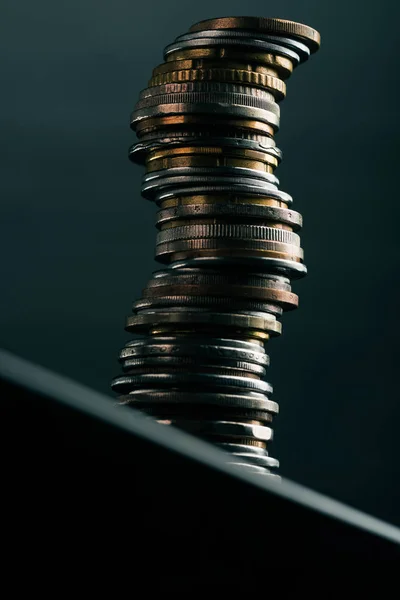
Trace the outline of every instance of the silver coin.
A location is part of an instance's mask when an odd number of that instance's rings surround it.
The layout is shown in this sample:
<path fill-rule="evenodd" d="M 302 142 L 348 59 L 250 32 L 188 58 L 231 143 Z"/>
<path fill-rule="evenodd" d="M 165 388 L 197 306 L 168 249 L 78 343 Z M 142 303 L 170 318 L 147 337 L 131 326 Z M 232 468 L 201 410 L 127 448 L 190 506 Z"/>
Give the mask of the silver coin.
<path fill-rule="evenodd" d="M 200 360 L 208 359 L 221 360 L 242 360 L 260 365 L 269 365 L 269 357 L 265 353 L 260 351 L 260 348 L 256 349 L 235 348 L 231 346 L 213 345 L 209 343 L 208 345 L 191 343 L 156 343 L 156 339 L 151 339 L 139 346 L 127 346 L 120 352 L 120 359 L 123 360 L 134 357 L 169 356 L 173 356 L 196 357 Z"/>
<path fill-rule="evenodd" d="M 263 441 L 270 441 L 273 437 L 273 432 L 271 428 L 265 426 L 246 423 L 242 423 L 231 421 L 207 421 L 175 419 L 171 419 L 170 424 L 189 431 L 211 435 L 216 435 L 232 437 L 247 438 Z"/>
<path fill-rule="evenodd" d="M 240 30 L 231 30 L 225 29 L 223 30 L 206 30 L 182 35 L 176 38 L 175 42 L 180 43 L 178 42 L 190 41 L 195 39 L 210 38 L 226 38 L 233 39 L 237 38 L 256 39 L 263 42 L 270 42 L 274 44 L 282 45 L 298 54 L 302 63 L 310 57 L 310 50 L 305 44 L 300 41 L 284 37 L 266 34 Z"/>
<path fill-rule="evenodd" d="M 203 345 L 208 346 L 212 345 L 225 346 L 235 348 L 260 351 L 264 352 L 264 344 L 256 340 L 249 341 L 240 339 L 215 336 L 202 337 L 200 334 L 195 336 L 191 335 L 179 334 L 173 335 L 158 336 L 153 336 L 143 340 L 137 340 L 129 341 L 126 345 L 126 347 L 139 347 L 143 345 L 152 344 L 174 344 L 179 345 L 184 343 L 193 346 Z"/>
<path fill-rule="evenodd" d="M 259 277 L 268 280 L 272 286 L 272 282 L 276 282 L 277 286 L 289 286 L 281 289 L 290 289 L 290 279 L 286 276 L 271 273 L 255 272 L 249 272 L 248 269 L 238 269 L 236 263 L 233 268 L 229 269 L 229 265 L 225 265 L 225 269 L 223 270 L 208 268 L 206 269 L 198 267 L 185 267 L 178 269 L 173 267 L 174 262 L 171 265 L 163 269 L 159 269 L 153 272 L 152 275 L 153 279 L 161 279 L 172 276 L 189 275 L 197 275 L 201 276 L 204 275 L 227 276 L 248 277 Z"/>
<path fill-rule="evenodd" d="M 271 480 L 278 482 L 282 481 L 280 476 L 270 472 L 268 469 L 255 465 L 245 462 L 239 462 L 236 460 L 229 460 L 228 463 L 232 465 L 236 468 L 245 469 L 255 474 L 260 475 L 267 477 Z"/>
<path fill-rule="evenodd" d="M 285 229 L 258 225 L 246 224 L 222 223 L 200 224 L 177 226 L 160 231 L 157 235 L 156 240 L 156 245 L 181 240 L 192 239 L 221 238 L 232 239 L 268 241 L 300 246 L 300 239 L 299 235 L 291 231 Z"/>
<path fill-rule="evenodd" d="M 155 389 L 142 389 L 130 391 L 127 395 L 119 397 L 120 402 L 124 404 L 145 403 L 152 404 L 203 405 L 207 405 L 240 409 L 263 411 L 276 415 L 279 411 L 278 403 L 272 401 L 266 396 L 258 393 L 257 396 L 251 395 L 245 390 L 241 390 L 236 393 L 208 392 L 200 391 L 192 392 L 175 390 Z M 265 454 L 265 449 L 261 451 Z"/>
<path fill-rule="evenodd" d="M 212 146 L 228 148 L 252 150 L 273 156 L 280 162 L 282 159 L 282 151 L 273 144 L 240 138 L 222 137 L 218 137 L 210 135 L 209 137 L 182 137 L 156 138 L 148 142 L 139 142 L 129 148 L 129 158 L 134 162 L 142 165 L 148 153 L 157 150 L 189 145 L 191 146 L 198 146 L 205 147 Z"/>
<path fill-rule="evenodd" d="M 137 375 L 129 374 L 118 376 L 113 379 L 112 387 L 115 389 L 127 389 L 139 386 L 144 387 L 154 385 L 174 386 L 179 385 L 196 385 L 222 387 L 226 389 L 232 389 L 243 388 L 255 391 L 261 393 L 272 393 L 272 389 L 271 385 L 264 381 L 247 377 L 220 374 L 216 373 L 198 373 L 194 372 L 180 373 L 182 372 L 172 373 L 157 372 Z"/>
<path fill-rule="evenodd" d="M 130 358 L 125 360 L 121 360 L 122 366 L 124 370 L 129 370 L 156 366 L 166 368 L 171 367 L 175 368 L 186 367 L 193 367 L 203 370 L 220 368 L 227 371 L 231 370 L 240 371 L 244 371 L 262 378 L 266 375 L 266 369 L 259 365 L 247 362 L 235 360 L 225 360 L 218 356 L 218 361 L 212 363 L 208 360 L 203 359 L 199 356 L 190 357 L 186 356 L 147 356 L 143 358 Z"/>
<path fill-rule="evenodd" d="M 180 219 L 186 219 L 204 217 L 209 218 L 228 217 L 238 219 L 257 219 L 270 220 L 289 225 L 297 232 L 302 226 L 302 218 L 299 212 L 288 209 L 277 207 L 252 204 L 236 204 L 228 202 L 222 203 L 196 204 L 188 204 L 162 209 L 156 214 L 156 221 L 158 228 L 167 223 Z"/>
<path fill-rule="evenodd" d="M 201 308 L 208 311 L 213 310 L 240 313 L 244 311 L 248 311 L 258 313 L 265 313 L 274 315 L 279 318 L 283 313 L 283 308 L 276 304 L 264 302 L 252 301 L 243 301 L 222 296 L 191 296 L 187 295 L 183 296 L 163 296 L 155 296 L 151 298 L 143 298 L 133 303 L 132 309 L 134 313 L 138 313 L 143 310 L 154 308 L 163 308 L 168 309 L 173 306 L 184 307 L 191 310 L 192 307 Z"/>
<path fill-rule="evenodd" d="M 237 460 L 246 460 L 259 466 L 263 466 L 267 468 L 275 468 L 279 467 L 279 461 L 269 456 L 261 456 L 244 453 L 234 452 L 230 454 Z"/>
<path fill-rule="evenodd" d="M 151 336 L 144 340 L 128 342 L 126 346 L 121 350 L 120 357 L 123 360 L 130 357 L 159 356 L 167 355 L 172 356 L 198 356 L 198 358 L 243 360 L 247 362 L 253 362 L 265 366 L 269 365 L 269 358 L 262 347 L 256 344 L 240 345 L 228 339 L 218 338 L 205 339 L 197 336 L 187 336 L 188 340 L 182 335 L 169 338 L 165 338 L 160 336 Z"/>
<path fill-rule="evenodd" d="M 171 94 L 182 93 L 197 93 L 201 92 L 214 93 L 219 93 L 242 94 L 248 96 L 252 96 L 273 103 L 275 102 L 273 94 L 266 89 L 254 87 L 237 83 L 210 81 L 191 81 L 187 82 L 169 83 L 150 87 L 142 90 L 139 96 L 140 100 Z"/>
<path fill-rule="evenodd" d="M 175 167 L 166 169 L 159 171 L 153 171 L 145 174 L 142 179 L 143 183 L 157 180 L 159 186 L 165 186 L 165 179 L 172 179 L 182 177 L 200 178 L 205 176 L 211 179 L 214 177 L 227 177 L 231 176 L 235 179 L 239 174 L 243 178 L 249 177 L 256 180 L 260 180 L 260 184 L 267 183 L 277 186 L 280 182 L 274 174 L 249 168 L 239 167 L 222 166 L 220 167 Z"/>
<path fill-rule="evenodd" d="M 257 39 L 250 38 L 244 39 L 239 39 L 232 37 L 215 38 L 211 37 L 175 42 L 169 45 L 164 50 L 164 60 L 167 60 L 170 54 L 184 50 L 195 48 L 205 48 L 233 46 L 241 50 L 247 48 L 261 52 L 280 55 L 288 58 L 296 64 L 301 63 L 300 54 L 282 45 Z"/>
<path fill-rule="evenodd" d="M 277 189 L 276 185 L 261 182 L 257 180 L 250 181 L 250 179 L 238 177 L 230 180 L 225 177 L 223 181 L 219 178 L 215 178 L 215 184 L 212 180 L 206 179 L 205 184 L 200 185 L 201 181 L 188 181 L 187 187 L 178 185 L 173 187 L 174 183 L 184 184 L 184 181 L 175 182 L 171 177 L 171 188 L 166 190 L 158 191 L 155 196 L 155 201 L 159 203 L 172 198 L 190 195 L 197 195 L 224 194 L 236 196 L 242 195 L 275 199 L 290 205 L 293 203 L 292 197 L 287 193 Z"/>
<path fill-rule="evenodd" d="M 139 132 L 140 141 L 137 145 L 143 144 L 147 149 L 147 143 L 150 149 L 153 144 L 168 145 L 174 142 L 186 143 L 187 138 L 191 140 L 191 144 L 198 145 L 211 145 L 207 143 L 209 139 L 217 140 L 221 143 L 230 146 L 236 146 L 241 147 L 241 143 L 253 142 L 263 148 L 267 149 L 273 147 L 277 148 L 276 143 L 274 138 L 266 133 L 262 133 L 254 132 L 249 129 L 234 129 L 233 126 L 225 125 L 222 121 L 214 126 L 211 124 L 195 125 L 191 126 L 187 125 L 186 129 L 173 129 L 167 125 L 160 125 L 158 129 L 143 130 Z M 282 151 L 278 150 L 281 156 Z"/>
<path fill-rule="evenodd" d="M 134 113 L 141 110 L 157 106 L 178 104 L 183 105 L 206 105 L 210 104 L 214 105 L 243 106 L 262 110 L 274 114 L 279 121 L 280 111 L 279 106 L 273 99 L 246 93 L 238 93 L 227 91 L 189 91 L 187 92 L 173 92 L 156 95 L 150 95 L 138 101 L 135 106 Z M 228 110 L 224 111 L 229 114 Z"/>
<path fill-rule="evenodd" d="M 204 268 L 208 266 L 211 268 L 222 268 L 226 265 L 233 266 L 245 266 L 254 271 L 258 270 L 260 271 L 264 269 L 268 272 L 276 272 L 284 274 L 293 279 L 298 279 L 306 275 L 307 269 L 304 264 L 293 261 L 281 259 L 275 259 L 267 257 L 196 257 L 188 259 L 176 261 L 170 264 L 171 268 L 194 267 L 200 266 Z"/>
<path fill-rule="evenodd" d="M 233 272 L 224 272 L 211 270 L 185 269 L 171 269 L 163 271 L 159 271 L 153 274 L 153 278 L 147 284 L 146 289 L 156 288 L 164 286 L 181 285 L 237 285 L 251 287 L 271 288 L 286 291 L 291 291 L 290 281 L 285 277 L 274 277 L 267 274 L 244 273 L 239 271 Z"/>

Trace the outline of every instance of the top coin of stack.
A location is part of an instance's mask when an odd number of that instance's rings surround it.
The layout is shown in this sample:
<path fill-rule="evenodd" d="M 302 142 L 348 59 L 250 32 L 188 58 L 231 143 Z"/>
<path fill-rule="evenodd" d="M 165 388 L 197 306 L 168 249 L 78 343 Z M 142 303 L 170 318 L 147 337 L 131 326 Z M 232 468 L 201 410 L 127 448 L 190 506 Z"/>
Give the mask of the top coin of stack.
<path fill-rule="evenodd" d="M 306 274 L 298 232 L 302 225 L 302 216 L 292 209 L 292 196 L 280 190 L 275 170 L 283 157 L 273 138 L 280 125 L 280 103 L 286 96 L 286 82 L 295 68 L 319 48 L 320 36 L 316 30 L 298 23 L 272 18 L 233 17 L 207 20 L 193 26 L 164 50 L 165 62 L 154 69 L 147 89 L 143 90 L 131 116 L 131 125 L 140 140 L 130 148 L 130 160 L 146 166 L 141 195 L 158 204 L 157 221 L 156 259 L 167 267 L 155 274 L 143 292 L 143 298 L 134 304 L 134 315 L 128 318 L 127 330 L 148 336 L 144 342 L 127 345 L 120 357 L 127 374 L 114 380 L 114 388 L 124 394 L 123 402 L 134 402 L 164 422 L 173 423 L 231 447 L 232 453 L 242 456 L 239 447 L 252 445 L 255 465 L 272 466 L 276 463 L 265 454 L 260 458 L 260 444 L 263 448 L 272 435 L 255 429 L 270 421 L 278 406 L 267 397 L 273 389 L 262 381 L 267 361 L 241 360 L 244 349 L 265 357 L 263 343 L 282 329 L 278 319 L 284 310 L 296 308 L 299 299 L 291 290 L 291 280 Z M 189 393 L 190 383 L 197 388 L 198 394 Z M 161 347 L 176 355 L 162 355 Z M 224 354 L 230 348 L 229 360 Z M 198 347 L 198 360 L 193 358 Z"/>

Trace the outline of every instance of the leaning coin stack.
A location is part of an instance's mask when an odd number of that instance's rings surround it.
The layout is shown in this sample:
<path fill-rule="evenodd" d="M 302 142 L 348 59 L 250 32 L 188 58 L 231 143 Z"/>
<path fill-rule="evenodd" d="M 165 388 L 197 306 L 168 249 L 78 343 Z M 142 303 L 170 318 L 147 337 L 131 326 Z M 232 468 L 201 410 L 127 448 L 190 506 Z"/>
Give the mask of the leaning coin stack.
<path fill-rule="evenodd" d="M 156 260 L 165 266 L 153 274 L 127 321 L 127 331 L 143 336 L 128 343 L 119 355 L 124 374 L 113 380 L 113 388 L 120 396 L 120 403 L 141 409 L 165 425 L 173 425 L 212 442 L 229 451 L 230 461 L 272 477 L 278 462 L 266 451 L 272 436 L 271 424 L 279 406 L 271 399 L 272 387 L 265 379 L 269 358 L 265 351 L 265 342 L 281 333 L 281 313 L 297 308 L 298 298 L 291 290 L 291 281 L 306 274 L 300 242 L 301 215 L 292 209 L 292 197 L 279 189 L 275 170 L 282 157 L 273 137 L 279 128 L 280 104 L 286 93 L 286 82 L 294 68 L 319 48 L 320 34 L 306 25 L 273 18 L 213 18 L 195 25 L 164 50 L 164 63 L 156 67 L 132 114 L 131 125 L 140 141 L 130 149 L 130 159 L 146 166 L 141 195 L 157 205 Z"/>

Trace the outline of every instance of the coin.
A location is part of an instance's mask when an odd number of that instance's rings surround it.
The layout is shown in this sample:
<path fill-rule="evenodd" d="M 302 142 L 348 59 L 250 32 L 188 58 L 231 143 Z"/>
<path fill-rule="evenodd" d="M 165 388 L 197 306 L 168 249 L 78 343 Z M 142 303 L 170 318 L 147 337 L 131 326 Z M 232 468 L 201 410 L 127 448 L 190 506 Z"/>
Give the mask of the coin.
<path fill-rule="evenodd" d="M 224 17 L 222 18 L 208 19 L 199 22 L 190 27 L 189 31 L 194 32 L 217 29 L 227 30 L 233 30 L 238 29 L 257 32 L 267 32 L 273 34 L 284 34 L 303 41 L 307 44 L 311 52 L 316 52 L 320 46 L 321 38 L 318 31 L 304 24 L 282 19 L 261 17 Z"/>
<path fill-rule="evenodd" d="M 223 436 L 229 438 L 234 438 L 238 437 L 243 438 L 249 437 L 264 441 L 270 441 L 273 436 L 272 428 L 254 423 L 243 423 L 224 421 L 204 421 L 192 420 L 194 421 L 180 420 L 171 420 L 171 424 L 191 432 L 195 431 L 198 433 L 209 435 Z"/>
<path fill-rule="evenodd" d="M 166 404 L 168 405 L 175 404 L 179 406 L 184 405 L 201 405 L 218 406 L 224 408 L 245 409 L 250 410 L 267 412 L 273 414 L 277 414 L 279 409 L 278 404 L 268 398 L 265 394 L 252 392 L 245 389 L 238 390 L 235 392 L 222 392 L 199 390 L 194 393 L 189 391 L 151 388 L 143 388 L 139 390 L 132 390 L 127 394 L 120 397 L 120 401 L 124 403 L 141 403 L 144 405 L 155 404 L 159 405 Z M 160 406 L 158 410 L 162 410 Z"/>
<path fill-rule="evenodd" d="M 199 373 L 195 371 L 179 372 L 174 372 L 154 371 L 153 373 L 149 373 L 137 375 L 131 374 L 127 374 L 116 377 L 113 381 L 112 386 L 115 390 L 127 391 L 135 387 L 144 387 L 160 385 L 166 387 L 174 387 L 177 385 L 196 385 L 206 387 L 222 387 L 227 390 L 229 389 L 242 388 L 265 393 L 270 393 L 272 389 L 268 383 L 262 380 L 235 375 L 230 375 L 215 373 Z"/>
<path fill-rule="evenodd" d="M 158 227 L 170 222 L 181 219 L 207 217 L 229 217 L 237 219 L 249 219 L 271 221 L 286 224 L 290 226 L 295 230 L 299 230 L 302 225 L 302 217 L 298 212 L 287 209 L 257 204 L 242 204 L 227 202 L 202 204 L 180 205 L 159 211 L 156 216 Z"/>
<path fill-rule="evenodd" d="M 163 310 L 152 309 L 147 313 L 142 313 L 127 317 L 126 326 L 127 330 L 147 331 L 153 327 L 164 324 L 183 325 L 197 324 L 208 325 L 215 327 L 230 327 L 234 329 L 244 329 L 259 330 L 267 332 L 273 335 L 279 335 L 281 332 L 281 324 L 277 321 L 273 315 L 266 315 L 263 317 L 248 315 L 224 313 L 210 312 L 203 313 L 186 310 L 180 313 Z"/>

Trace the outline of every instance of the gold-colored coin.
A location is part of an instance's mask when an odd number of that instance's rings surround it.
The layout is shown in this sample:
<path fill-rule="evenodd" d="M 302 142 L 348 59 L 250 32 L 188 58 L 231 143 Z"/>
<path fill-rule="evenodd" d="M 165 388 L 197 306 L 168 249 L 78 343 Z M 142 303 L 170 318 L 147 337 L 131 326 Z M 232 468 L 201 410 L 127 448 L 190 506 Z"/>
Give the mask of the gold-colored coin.
<path fill-rule="evenodd" d="M 175 156 L 198 155 L 230 156 L 250 159 L 265 162 L 269 164 L 277 165 L 277 159 L 269 154 L 259 151 L 243 148 L 220 147 L 204 146 L 185 147 L 178 147 L 152 151 L 154 152 L 149 153 L 146 163 L 152 160 Z"/>
<path fill-rule="evenodd" d="M 154 336 L 195 334 L 199 332 L 200 328 L 201 333 L 208 334 L 214 337 L 216 329 L 215 326 L 211 328 L 202 325 L 196 329 L 184 329 L 176 327 L 169 327 L 155 328 L 151 329 L 149 333 Z M 270 340 L 270 335 L 267 333 L 262 331 L 249 329 L 243 329 L 235 330 L 234 328 L 230 328 L 233 334 L 235 332 L 235 339 L 242 339 L 253 342 L 261 340 L 266 341 Z M 265 444 L 259 443 L 252 444 L 261 447 L 265 447 Z"/>
<path fill-rule="evenodd" d="M 174 61 L 181 61 L 189 59 L 199 59 L 218 60 L 223 68 L 225 59 L 226 60 L 256 64 L 267 65 L 271 70 L 270 74 L 275 75 L 279 74 L 282 78 L 287 79 L 293 71 L 294 66 L 291 60 L 285 57 L 265 52 L 251 51 L 244 52 L 227 47 L 223 48 L 220 47 L 216 48 L 195 48 L 184 50 L 175 51 L 168 55 L 166 59 L 166 63 Z"/>
<path fill-rule="evenodd" d="M 202 204 L 217 203 L 226 202 L 224 203 L 243 204 L 257 204 L 281 208 L 288 208 L 288 204 L 278 200 L 266 197 L 255 197 L 241 196 L 205 195 L 195 195 L 193 196 L 183 196 L 161 201 L 159 205 L 161 209 L 164 209 L 181 205 Z"/>
<path fill-rule="evenodd" d="M 173 156 L 159 159 L 154 159 L 147 162 L 147 172 L 159 171 L 165 169 L 192 167 L 206 168 L 207 167 L 230 167 L 251 169 L 267 173 L 273 173 L 274 167 L 264 162 L 244 159 L 227 156 L 214 157 L 216 156 Z"/>
<path fill-rule="evenodd" d="M 226 59 L 221 60 L 203 59 L 193 59 L 170 61 L 159 65 L 153 69 L 152 74 L 154 76 L 177 70 L 192 70 L 201 69 L 205 70 L 212 69 L 227 69 L 251 71 L 264 74 L 271 74 L 271 70 L 275 71 L 277 69 L 254 62 L 247 62 L 243 60 L 233 61 Z"/>
<path fill-rule="evenodd" d="M 155 117 L 144 120 L 134 125 L 138 137 L 160 129 L 166 129 L 170 127 L 191 125 L 203 127 L 202 128 L 211 126 L 214 130 L 218 127 L 222 127 L 226 129 L 249 130 L 255 133 L 259 133 L 263 135 L 273 136 L 274 132 L 273 128 L 266 123 L 251 119 L 223 118 L 219 118 L 215 115 L 170 115 L 172 116 Z"/>
<path fill-rule="evenodd" d="M 311 52 L 317 51 L 320 45 L 321 41 L 320 35 L 318 31 L 304 24 L 282 19 L 261 17 L 223 17 L 221 18 L 209 19 L 201 21 L 193 25 L 189 30 L 191 32 L 196 32 L 208 30 L 215 30 L 238 29 L 258 32 L 268 34 L 274 34 L 291 37 L 299 39 L 308 46 Z"/>
<path fill-rule="evenodd" d="M 149 88 L 161 85 L 174 84 L 172 83 L 215 81 L 227 83 L 237 83 L 251 86 L 264 88 L 274 94 L 277 100 L 283 100 L 286 94 L 286 84 L 280 79 L 271 75 L 259 73 L 253 71 L 243 70 L 225 69 L 222 68 L 218 69 L 190 69 L 174 71 L 159 74 L 151 78 L 148 83 Z"/>
<path fill-rule="evenodd" d="M 168 222 L 161 225 L 160 228 L 161 231 L 177 227 L 184 226 L 191 226 L 200 221 L 202 225 L 205 224 L 216 224 L 224 222 L 228 222 L 228 219 L 225 220 L 220 217 L 216 218 L 201 218 L 201 222 L 199 217 L 194 217 L 190 219 L 179 219 Z M 273 221 L 257 219 L 257 225 L 280 229 L 284 229 L 288 231 L 293 231 L 293 228 L 287 225 Z"/>

